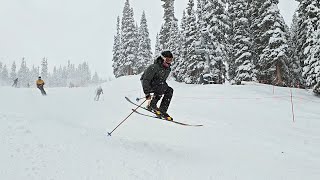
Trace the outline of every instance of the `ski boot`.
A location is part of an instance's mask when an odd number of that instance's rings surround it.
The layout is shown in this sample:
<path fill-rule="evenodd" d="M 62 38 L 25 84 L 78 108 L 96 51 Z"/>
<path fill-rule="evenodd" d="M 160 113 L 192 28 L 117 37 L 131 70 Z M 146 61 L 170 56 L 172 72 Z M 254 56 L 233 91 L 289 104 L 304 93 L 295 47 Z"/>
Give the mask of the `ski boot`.
<path fill-rule="evenodd" d="M 159 109 L 160 115 L 158 115 L 166 120 L 171 121 L 173 121 L 173 118 L 166 112 L 161 112 Z"/>
<path fill-rule="evenodd" d="M 146 107 L 149 111 L 154 113 L 157 114 L 160 112 L 158 107 L 156 106 L 151 106 L 150 104 L 146 106 Z"/>

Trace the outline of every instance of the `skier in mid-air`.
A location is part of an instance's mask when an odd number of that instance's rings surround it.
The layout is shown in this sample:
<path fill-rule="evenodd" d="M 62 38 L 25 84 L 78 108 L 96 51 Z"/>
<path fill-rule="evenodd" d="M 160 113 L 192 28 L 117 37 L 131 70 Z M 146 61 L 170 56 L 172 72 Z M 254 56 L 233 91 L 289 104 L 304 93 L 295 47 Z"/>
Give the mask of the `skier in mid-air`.
<path fill-rule="evenodd" d="M 154 63 L 147 67 L 147 68 L 142 75 L 140 79 L 142 83 L 143 90 L 145 94 L 145 98 L 150 101 L 147 107 L 150 111 L 154 112 L 155 114 L 164 118 L 168 120 L 174 120 L 167 112 L 169 106 L 173 95 L 173 90 L 166 82 L 167 79 L 171 71 L 170 67 L 173 60 L 173 54 L 169 51 L 163 51 L 158 58 L 154 61 Z M 164 95 L 161 101 L 159 108 L 157 106 L 158 101 L 161 99 L 162 95 Z M 153 96 L 150 94 L 153 93 Z"/>

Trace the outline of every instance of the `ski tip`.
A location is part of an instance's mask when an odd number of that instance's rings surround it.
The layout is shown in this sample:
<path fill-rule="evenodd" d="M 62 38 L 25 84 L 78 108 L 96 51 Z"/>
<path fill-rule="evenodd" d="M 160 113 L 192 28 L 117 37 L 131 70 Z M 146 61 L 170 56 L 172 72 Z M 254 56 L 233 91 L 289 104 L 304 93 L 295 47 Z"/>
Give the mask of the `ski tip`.
<path fill-rule="evenodd" d="M 111 133 L 107 132 L 107 136 L 111 136 Z"/>

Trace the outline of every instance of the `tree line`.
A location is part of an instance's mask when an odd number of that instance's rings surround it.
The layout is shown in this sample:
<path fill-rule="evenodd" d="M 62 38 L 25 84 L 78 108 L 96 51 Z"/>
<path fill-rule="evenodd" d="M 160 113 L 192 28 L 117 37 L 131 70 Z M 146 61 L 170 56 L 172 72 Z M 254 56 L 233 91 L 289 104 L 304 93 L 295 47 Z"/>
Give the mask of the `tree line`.
<path fill-rule="evenodd" d="M 163 22 L 156 39 L 154 56 L 156 56 L 163 50 L 169 50 L 173 52 L 175 57 L 171 75 L 178 81 L 192 84 L 201 83 L 212 83 L 219 84 L 229 81 L 233 84 L 239 84 L 243 81 L 254 81 L 281 86 L 288 86 L 312 88 L 320 82 L 320 1 L 298 0 L 299 6 L 295 12 L 291 26 L 287 26 L 278 8 L 279 0 L 266 0 L 262 1 L 252 0 L 197 0 L 196 4 L 193 0 L 189 0 L 179 25 L 174 12 L 174 0 L 161 0 L 164 11 Z M 147 65 L 153 63 L 148 30 L 144 11 L 138 27 L 133 18 L 133 10 L 130 6 L 129 0 L 126 0 L 121 21 L 118 17 L 116 34 L 114 38 L 113 55 L 113 69 L 116 77 L 141 73 Z"/>
<path fill-rule="evenodd" d="M 40 67 L 33 65 L 30 69 L 27 65 L 25 58 L 22 58 L 21 63 L 18 70 L 15 60 L 11 65 L 11 69 L 9 71 L 7 65 L 0 62 L 0 85 L 5 86 L 12 84 L 15 79 L 18 78 L 18 87 L 27 87 L 34 86 L 35 82 L 40 75 L 45 82 L 46 82 L 46 86 L 53 87 L 77 87 L 86 86 L 91 83 L 96 84 L 102 82 L 97 72 L 96 71 L 92 77 L 91 71 L 87 62 L 82 63 L 77 65 L 73 64 L 69 61 L 68 61 L 67 65 L 63 66 L 54 66 L 52 72 L 49 72 L 48 67 L 48 59 L 43 57 Z"/>

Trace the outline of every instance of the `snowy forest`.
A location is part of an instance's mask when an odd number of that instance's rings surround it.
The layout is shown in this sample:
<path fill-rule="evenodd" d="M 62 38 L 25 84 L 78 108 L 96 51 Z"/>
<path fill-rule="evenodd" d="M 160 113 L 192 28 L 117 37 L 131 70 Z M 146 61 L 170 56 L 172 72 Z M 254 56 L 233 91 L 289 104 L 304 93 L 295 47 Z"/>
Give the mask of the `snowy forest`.
<path fill-rule="evenodd" d="M 320 94 L 320 1 L 298 0 L 299 5 L 296 10 L 290 28 L 285 22 L 278 8 L 279 0 L 256 1 L 252 0 L 195 0 L 189 0 L 179 24 L 174 12 L 174 0 L 161 0 L 164 12 L 162 25 L 155 39 L 154 53 L 152 53 L 150 40 L 145 12 L 143 12 L 139 25 L 134 19 L 134 13 L 129 1 L 126 0 L 123 8 L 122 19 L 118 16 L 116 25 L 117 29 L 114 39 L 113 50 L 113 70 L 115 77 L 139 74 L 164 50 L 171 50 L 174 55 L 174 62 L 172 66 L 172 76 L 176 81 L 191 84 L 221 84 L 227 82 L 240 85 L 242 81 L 254 81 L 271 85 L 305 88 L 313 88 L 316 93 Z"/>
<path fill-rule="evenodd" d="M 41 62 L 41 67 L 33 65 L 31 68 L 28 67 L 25 58 L 22 58 L 19 70 L 17 69 L 17 65 L 14 61 L 11 66 L 10 71 L 7 65 L 0 62 L 0 86 L 5 86 L 13 84 L 13 81 L 18 78 L 18 82 L 17 87 L 28 87 L 35 86 L 35 83 L 40 75 L 45 82 L 46 86 L 53 87 L 82 87 L 92 83 L 92 84 L 96 84 L 101 82 L 99 76 L 96 71 L 92 77 L 91 71 L 87 62 L 83 62 L 82 64 L 74 65 L 69 60 L 66 66 L 65 66 L 53 67 L 53 72 L 50 73 L 48 69 L 48 58 L 43 58 Z"/>

